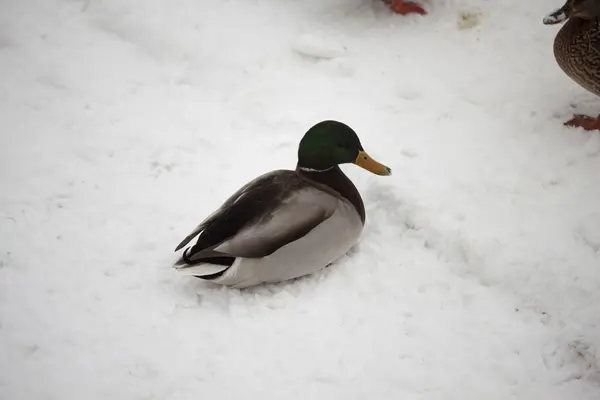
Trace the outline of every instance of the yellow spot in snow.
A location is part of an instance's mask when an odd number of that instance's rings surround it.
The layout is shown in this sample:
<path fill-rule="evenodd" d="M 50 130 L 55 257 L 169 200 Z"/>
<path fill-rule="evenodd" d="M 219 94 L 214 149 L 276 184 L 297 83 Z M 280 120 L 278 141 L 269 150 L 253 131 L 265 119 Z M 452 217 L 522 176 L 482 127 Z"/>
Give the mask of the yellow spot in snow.
<path fill-rule="evenodd" d="M 470 29 L 476 26 L 480 23 L 481 12 L 477 10 L 478 11 L 470 11 L 460 10 L 458 16 L 458 29 L 463 30 Z"/>

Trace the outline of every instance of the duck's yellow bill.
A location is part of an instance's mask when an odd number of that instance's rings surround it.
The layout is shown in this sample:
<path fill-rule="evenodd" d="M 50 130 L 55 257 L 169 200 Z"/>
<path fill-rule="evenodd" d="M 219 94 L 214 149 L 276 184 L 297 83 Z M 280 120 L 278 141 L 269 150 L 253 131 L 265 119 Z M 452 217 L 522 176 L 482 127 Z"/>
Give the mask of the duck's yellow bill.
<path fill-rule="evenodd" d="M 357 157 L 353 163 L 375 174 L 385 176 L 391 175 L 391 169 L 388 167 L 376 161 L 369 156 L 366 152 L 360 151 Z"/>

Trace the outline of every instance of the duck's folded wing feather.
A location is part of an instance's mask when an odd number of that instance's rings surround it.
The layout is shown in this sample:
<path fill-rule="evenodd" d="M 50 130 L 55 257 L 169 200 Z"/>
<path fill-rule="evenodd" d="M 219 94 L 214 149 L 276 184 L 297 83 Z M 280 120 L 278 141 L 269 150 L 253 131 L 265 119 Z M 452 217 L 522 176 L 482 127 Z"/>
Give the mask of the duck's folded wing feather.
<path fill-rule="evenodd" d="M 333 214 L 337 205 L 338 199 L 326 193 L 313 188 L 305 188 L 293 194 L 285 200 L 276 209 L 265 214 L 258 222 L 246 226 L 229 239 L 214 248 L 214 251 L 238 257 L 254 258 L 267 256 L 289 243 L 299 239 L 307 234 Z"/>
<path fill-rule="evenodd" d="M 177 248 L 182 248 L 198 234 L 200 235 L 196 244 L 185 252 L 187 263 L 201 262 L 204 258 L 224 256 L 255 258 L 266 256 L 289 243 L 302 237 L 332 215 L 338 203 L 337 198 L 312 186 L 308 185 L 291 171 L 279 171 L 259 178 L 247 185 L 225 202 L 223 206 L 196 228 Z"/>
<path fill-rule="evenodd" d="M 261 193 L 268 194 L 264 189 L 269 186 L 269 183 L 273 182 L 273 178 L 282 173 L 287 171 L 273 171 L 273 172 L 265 174 L 251 181 L 242 187 L 232 195 L 215 211 L 203 220 L 177 247 L 174 251 L 179 251 L 204 230 L 219 219 L 225 212 L 230 211 L 232 206 L 247 193 L 254 193 L 253 197 L 257 197 L 256 195 Z M 255 200 L 259 201 L 263 199 L 258 198 Z"/>

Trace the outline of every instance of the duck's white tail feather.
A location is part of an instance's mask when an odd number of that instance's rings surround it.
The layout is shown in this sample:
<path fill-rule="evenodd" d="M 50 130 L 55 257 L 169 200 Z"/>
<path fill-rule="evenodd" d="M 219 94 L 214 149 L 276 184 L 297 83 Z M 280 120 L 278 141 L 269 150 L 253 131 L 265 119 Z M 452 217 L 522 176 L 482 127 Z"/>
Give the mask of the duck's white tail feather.
<path fill-rule="evenodd" d="M 180 273 L 184 275 L 203 276 L 211 275 L 219 273 L 230 267 L 225 265 L 207 264 L 198 264 L 200 265 L 188 266 L 174 266 L 175 269 Z"/>

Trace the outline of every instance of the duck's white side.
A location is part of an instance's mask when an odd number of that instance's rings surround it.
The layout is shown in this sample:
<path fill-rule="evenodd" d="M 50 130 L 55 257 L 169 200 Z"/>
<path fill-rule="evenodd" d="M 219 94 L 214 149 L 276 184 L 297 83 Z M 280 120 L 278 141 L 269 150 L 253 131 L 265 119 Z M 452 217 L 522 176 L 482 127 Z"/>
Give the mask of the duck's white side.
<path fill-rule="evenodd" d="M 206 264 L 179 269 L 185 275 L 205 275 L 222 271 L 227 269 L 223 275 L 210 281 L 235 288 L 243 288 L 263 283 L 284 281 L 313 273 L 325 267 L 346 253 L 357 241 L 363 229 L 363 224 L 353 205 L 349 202 L 343 199 L 331 196 L 336 203 L 336 208 L 332 215 L 301 238 L 287 244 L 268 256 L 260 258 L 248 258 L 238 257 L 231 267 Z"/>

